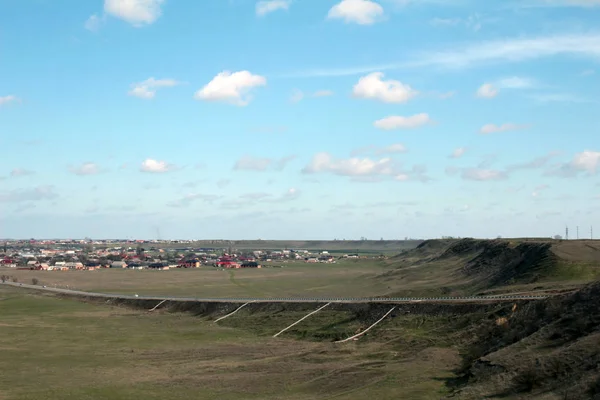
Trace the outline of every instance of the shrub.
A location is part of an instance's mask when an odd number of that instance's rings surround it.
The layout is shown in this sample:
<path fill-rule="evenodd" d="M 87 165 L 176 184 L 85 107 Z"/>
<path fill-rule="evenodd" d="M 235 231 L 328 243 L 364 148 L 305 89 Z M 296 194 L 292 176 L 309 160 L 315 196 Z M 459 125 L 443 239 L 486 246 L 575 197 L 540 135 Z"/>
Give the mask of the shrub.
<path fill-rule="evenodd" d="M 514 382 L 516 386 L 516 390 L 520 392 L 529 392 L 535 388 L 541 386 L 545 379 L 545 375 L 538 367 L 532 366 L 519 372 L 518 375 L 514 377 Z"/>
<path fill-rule="evenodd" d="M 32 278 L 32 285 L 37 285 L 39 282 L 40 281 L 36 278 Z"/>

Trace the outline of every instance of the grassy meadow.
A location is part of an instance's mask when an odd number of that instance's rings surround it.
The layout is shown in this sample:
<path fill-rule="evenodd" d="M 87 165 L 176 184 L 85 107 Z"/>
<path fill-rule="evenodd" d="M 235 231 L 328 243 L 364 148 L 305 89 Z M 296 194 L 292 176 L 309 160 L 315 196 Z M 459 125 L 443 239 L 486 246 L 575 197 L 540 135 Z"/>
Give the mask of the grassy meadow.
<path fill-rule="evenodd" d="M 346 260 L 333 264 L 311 264 L 303 262 L 291 262 L 283 263 L 277 268 L 221 270 L 208 266 L 196 269 L 175 269 L 163 271 L 117 269 L 104 269 L 93 271 L 37 271 L 6 269 L 0 269 L 0 273 L 16 277 L 21 283 L 30 283 L 33 278 L 38 278 L 40 285 L 67 287 L 80 290 L 110 293 L 149 295 L 206 297 L 267 297 L 290 296 L 307 297 L 330 296 L 371 296 L 380 295 L 388 290 L 388 285 L 373 278 L 386 270 L 385 264 L 375 260 Z"/>
<path fill-rule="evenodd" d="M 345 315 L 331 312 L 298 325 L 278 338 L 270 337 L 303 313 L 256 315 L 242 311 L 217 325 L 207 318 L 178 313 L 156 312 L 82 302 L 0 285 L 0 388 L 0 399 L 46 400 L 125 399 L 139 398 L 152 399 L 383 399 L 391 398 L 438 399 L 447 392 L 444 382 L 458 362 L 458 353 L 447 336 L 440 334 L 448 320 L 413 316 L 386 321 L 386 326 L 357 342 L 336 344 L 329 341 L 297 340 L 304 330 L 330 332 L 328 325 L 344 325 Z M 351 331 L 355 328 L 351 323 L 343 329 Z"/>

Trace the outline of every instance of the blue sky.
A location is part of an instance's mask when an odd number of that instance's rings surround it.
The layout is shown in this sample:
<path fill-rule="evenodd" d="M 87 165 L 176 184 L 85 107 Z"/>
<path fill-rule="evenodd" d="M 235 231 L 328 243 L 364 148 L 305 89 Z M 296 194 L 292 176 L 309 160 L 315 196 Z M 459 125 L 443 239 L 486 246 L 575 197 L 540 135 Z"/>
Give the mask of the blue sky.
<path fill-rule="evenodd" d="M 600 15 L 599 0 L 476 1 L 472 0 L 264 0 L 97 0 L 91 1 L 5 0 L 0 3 L 0 167 L 0 237 L 17 238 L 106 238 L 357 239 L 435 238 L 443 235 L 467 237 L 554 236 L 579 225 L 581 237 L 589 237 L 589 226 L 600 225 Z"/>

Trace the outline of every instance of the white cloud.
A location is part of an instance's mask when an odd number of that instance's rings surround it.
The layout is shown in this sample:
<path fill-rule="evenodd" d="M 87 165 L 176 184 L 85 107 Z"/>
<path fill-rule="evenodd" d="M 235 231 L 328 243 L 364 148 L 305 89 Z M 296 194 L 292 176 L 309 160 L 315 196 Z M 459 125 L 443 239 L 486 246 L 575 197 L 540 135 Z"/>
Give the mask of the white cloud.
<path fill-rule="evenodd" d="M 510 77 L 504 78 L 497 81 L 496 85 L 501 88 L 512 89 L 523 89 L 530 88 L 535 86 L 535 81 L 529 78 L 514 76 Z"/>
<path fill-rule="evenodd" d="M 155 173 L 163 173 L 174 170 L 175 166 L 164 161 L 160 161 L 148 158 L 142 162 L 140 169 L 142 172 Z"/>
<path fill-rule="evenodd" d="M 294 103 L 300 102 L 302 100 L 307 96 L 304 92 L 298 89 L 294 89 L 290 97 L 290 101 Z M 313 98 L 333 96 L 333 91 L 329 90 L 320 90 L 308 95 L 309 97 L 315 97 Z"/>
<path fill-rule="evenodd" d="M 594 75 L 596 71 L 593 69 L 586 69 L 579 74 L 582 76 L 590 76 Z"/>
<path fill-rule="evenodd" d="M 353 96 L 360 98 L 373 99 L 388 103 L 405 103 L 419 93 L 417 91 L 397 80 L 381 80 L 384 76 L 383 72 L 374 72 L 360 78 L 353 88 Z"/>
<path fill-rule="evenodd" d="M 539 93 L 528 96 L 532 99 L 540 103 L 550 103 L 554 102 L 565 103 L 589 103 L 590 100 L 574 95 L 566 93 Z"/>
<path fill-rule="evenodd" d="M 181 83 L 173 79 L 156 79 L 151 77 L 142 82 L 136 83 L 131 85 L 131 89 L 128 93 L 129 95 L 145 99 L 152 99 L 155 97 L 157 89 L 167 87 L 172 87 L 180 84 Z"/>
<path fill-rule="evenodd" d="M 456 26 L 461 23 L 461 19 L 459 18 L 436 18 L 438 17 L 434 18 L 429 21 L 431 25 L 438 27 L 445 27 Z"/>
<path fill-rule="evenodd" d="M 501 125 L 489 124 L 484 125 L 480 130 L 480 134 L 487 134 L 503 132 L 524 129 L 528 127 L 528 125 L 522 125 L 510 123 L 506 123 Z"/>
<path fill-rule="evenodd" d="M 434 18 L 429 21 L 432 26 L 439 27 L 451 27 L 462 26 L 475 32 L 479 31 L 482 27 L 483 22 L 481 16 L 475 12 L 466 18 Z"/>
<path fill-rule="evenodd" d="M 535 188 L 532 193 L 532 197 L 539 197 L 542 192 L 542 191 L 547 190 L 550 186 L 546 184 L 542 184 L 544 185 L 539 185 L 536 187 Z"/>
<path fill-rule="evenodd" d="M 391 176 L 400 174 L 400 172 L 392 159 L 386 158 L 375 160 L 364 158 L 334 159 L 329 153 L 323 152 L 315 155 L 311 161 L 302 171 L 304 173 L 314 173 L 327 172 L 344 176 L 367 176 L 386 175 Z"/>
<path fill-rule="evenodd" d="M 600 151 L 585 150 L 583 152 L 576 154 L 571 162 L 572 167 L 578 170 L 586 171 L 591 174 L 596 174 L 597 170 L 600 165 Z"/>
<path fill-rule="evenodd" d="M 239 197 L 246 200 L 259 200 L 264 199 L 271 196 L 271 194 L 263 192 L 251 192 L 253 193 L 248 193 L 240 195 Z"/>
<path fill-rule="evenodd" d="M 13 102 L 17 102 L 19 100 L 16 96 L 12 95 L 8 95 L 6 96 L 0 96 L 0 106 L 8 104 Z"/>
<path fill-rule="evenodd" d="M 304 93 L 301 90 L 295 89 L 292 91 L 292 95 L 290 97 L 290 101 L 294 103 L 300 102 L 304 97 Z"/>
<path fill-rule="evenodd" d="M 351 154 L 353 156 L 366 154 L 383 155 L 394 154 L 398 154 L 407 152 L 406 146 L 400 143 L 396 143 L 386 146 L 382 146 L 382 147 L 371 145 L 359 148 L 352 151 Z"/>
<path fill-rule="evenodd" d="M 426 51 L 415 54 L 404 60 L 384 63 L 374 63 L 370 65 L 351 66 L 331 68 L 315 68 L 298 71 L 285 76 L 289 77 L 342 76 L 357 75 L 371 72 L 407 68 L 439 67 L 452 68 L 464 68 L 495 63 L 510 62 L 517 62 L 561 55 L 569 55 L 590 58 L 596 60 L 600 60 L 600 34 L 564 34 L 560 35 L 485 41 L 461 47 L 456 46 L 452 49 L 447 49 L 436 51 Z"/>
<path fill-rule="evenodd" d="M 165 0 L 105 0 L 104 5 L 104 11 L 108 14 L 121 19 L 137 27 L 154 23 L 160 16 L 162 12 L 161 7 Z"/>
<path fill-rule="evenodd" d="M 546 166 L 551 159 L 559 155 L 561 153 L 553 151 L 543 156 L 537 157 L 528 162 L 513 164 L 508 166 L 507 169 L 509 171 L 513 171 L 527 169 L 538 169 Z"/>
<path fill-rule="evenodd" d="M 255 11 L 257 16 L 263 16 L 272 12 L 279 10 L 288 10 L 291 4 L 291 0 L 269 0 L 267 1 L 260 1 L 256 3 Z"/>
<path fill-rule="evenodd" d="M 229 71 L 224 71 L 220 73 L 201 89 L 195 93 L 195 98 L 199 100 L 214 101 L 223 101 L 240 106 L 244 106 L 248 104 L 251 98 L 248 93 L 253 88 L 266 85 L 267 81 L 263 76 L 253 74 L 245 70 L 232 73 Z"/>
<path fill-rule="evenodd" d="M 58 197 L 58 195 L 55 191 L 54 186 L 39 186 L 29 189 L 17 189 L 9 191 L 0 191 L 0 202 L 4 202 L 7 203 L 12 202 L 17 203 L 31 201 L 37 201 L 54 199 Z"/>
<path fill-rule="evenodd" d="M 291 161 L 297 157 L 294 155 L 284 157 L 280 159 L 254 157 L 246 155 L 237 160 L 233 168 L 235 170 L 265 171 L 273 167 L 276 170 L 283 170 L 287 165 Z"/>
<path fill-rule="evenodd" d="M 290 188 L 278 198 L 271 199 L 268 201 L 275 202 L 283 202 L 290 201 L 296 199 L 301 196 L 301 191 L 297 189 L 292 187 L 293 188 Z"/>
<path fill-rule="evenodd" d="M 462 170 L 461 177 L 466 180 L 483 181 L 487 181 L 502 180 L 507 178 L 507 174 L 505 172 L 497 170 L 476 168 L 467 168 Z"/>
<path fill-rule="evenodd" d="M 450 92 L 440 93 L 436 96 L 441 99 L 448 99 L 455 96 L 456 94 L 456 92 L 454 91 L 448 91 Z"/>
<path fill-rule="evenodd" d="M 189 207 L 193 203 L 199 200 L 206 203 L 210 203 L 222 197 L 220 196 L 216 195 L 193 193 L 191 193 L 186 195 L 181 198 L 168 203 L 167 202 L 167 206 L 171 207 L 180 208 Z"/>
<path fill-rule="evenodd" d="M 347 23 L 356 23 L 362 25 L 370 25 L 382 19 L 384 12 L 383 6 L 373 1 L 367 0 L 342 0 L 341 2 L 335 5 L 329 10 L 327 18 L 332 19 L 342 19 Z"/>
<path fill-rule="evenodd" d="M 33 171 L 22 168 L 15 168 L 10 172 L 10 176 L 13 177 L 20 177 L 34 174 L 34 172 Z"/>
<path fill-rule="evenodd" d="M 410 129 L 419 127 L 432 122 L 428 114 L 424 113 L 420 113 L 412 116 L 407 117 L 401 116 L 391 116 L 378 120 L 374 122 L 374 127 L 385 130 L 402 129 Z"/>
<path fill-rule="evenodd" d="M 467 149 L 464 147 L 459 147 L 454 150 L 450 156 L 450 158 L 458 158 L 462 157 L 465 153 Z"/>
<path fill-rule="evenodd" d="M 313 97 L 326 97 L 331 96 L 334 94 L 333 91 L 329 90 L 318 90 L 320 91 L 316 91 L 313 95 Z"/>
<path fill-rule="evenodd" d="M 267 158 L 259 158 L 248 156 L 243 156 L 235 163 L 234 168 L 236 170 L 242 170 L 263 171 L 267 170 L 272 164 L 274 160 Z"/>
<path fill-rule="evenodd" d="M 101 171 L 100 170 L 97 164 L 89 162 L 81 165 L 77 167 L 69 167 L 69 170 L 74 174 L 83 176 L 84 175 L 92 175 L 97 174 Z"/>
<path fill-rule="evenodd" d="M 532 8 L 555 7 L 581 7 L 588 8 L 600 6 L 600 0 L 536 0 L 524 1 L 520 0 L 516 5 L 517 7 L 526 8 Z"/>
<path fill-rule="evenodd" d="M 498 90 L 490 83 L 486 83 L 479 87 L 479 88 L 476 93 L 477 97 L 484 98 L 493 98 L 497 96 L 498 92 Z"/>
<path fill-rule="evenodd" d="M 92 14 L 86 21 L 84 25 L 85 29 L 95 32 L 98 31 L 102 22 L 102 19 L 95 14 Z"/>
<path fill-rule="evenodd" d="M 442 66 L 454 68 L 463 68 L 477 64 L 495 62 L 514 62 L 530 60 L 543 57 L 548 57 L 563 54 L 586 56 L 596 59 L 600 58 L 600 34 L 587 34 L 571 35 L 567 34 L 541 37 L 498 40 L 484 42 L 472 45 L 462 49 L 441 51 L 424 54 L 420 59 L 405 65 L 414 67 L 425 66 Z"/>

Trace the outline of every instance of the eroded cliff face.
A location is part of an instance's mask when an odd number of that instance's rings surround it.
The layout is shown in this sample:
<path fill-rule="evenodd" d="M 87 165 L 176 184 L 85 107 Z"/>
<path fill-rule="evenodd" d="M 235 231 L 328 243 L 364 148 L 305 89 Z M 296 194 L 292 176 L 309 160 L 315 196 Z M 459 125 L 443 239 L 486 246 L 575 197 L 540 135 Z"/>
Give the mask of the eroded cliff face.
<path fill-rule="evenodd" d="M 578 399 L 600 398 L 600 282 L 589 285 L 574 293 L 523 304 L 516 307 L 503 321 L 483 321 L 476 330 L 475 339 L 466 345 L 463 352 L 464 362 L 458 379 L 452 382 L 460 397 L 472 399 L 494 396 L 513 396 L 517 398 L 537 398 L 543 394 L 553 394 L 547 398 Z"/>

